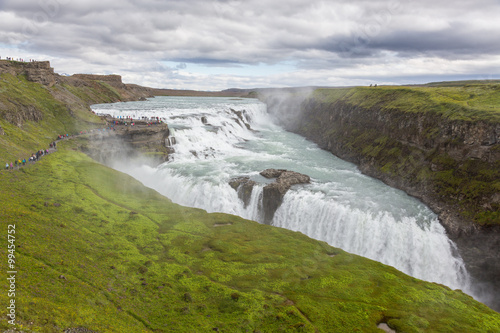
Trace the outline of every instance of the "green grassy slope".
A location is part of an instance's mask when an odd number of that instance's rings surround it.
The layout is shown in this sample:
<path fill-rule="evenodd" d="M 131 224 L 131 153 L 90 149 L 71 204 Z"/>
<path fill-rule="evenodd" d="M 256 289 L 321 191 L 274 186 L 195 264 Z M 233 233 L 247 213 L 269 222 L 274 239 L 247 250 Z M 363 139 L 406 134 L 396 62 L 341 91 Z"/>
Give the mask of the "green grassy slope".
<path fill-rule="evenodd" d="M 252 222 L 233 216 L 180 207 L 129 177 L 98 164 L 81 153 L 63 147 L 37 163 L 19 171 L 0 171 L 2 229 L 6 233 L 8 224 L 16 224 L 16 315 L 19 329 L 50 332 L 77 327 L 83 327 L 102 332 L 204 332 L 217 328 L 222 332 L 277 332 L 281 331 L 316 332 L 377 332 L 376 324 L 384 320 L 399 331 L 412 332 L 499 332 L 500 315 L 461 292 L 412 278 L 388 266 L 341 251 L 297 233 Z M 5 266 L 7 241 L 3 236 L 0 247 Z M 0 293 L 0 304 L 8 304 L 6 290 Z M 0 328 L 9 328 L 6 320 L 2 320 Z"/>
<path fill-rule="evenodd" d="M 115 87 L 106 82 L 98 80 L 84 80 L 76 78 L 58 76 L 58 83 L 50 87 L 30 81 L 22 74 L 15 75 L 9 72 L 0 72 L 0 126 L 4 134 L 0 136 L 0 157 L 4 159 L 3 163 L 26 157 L 38 150 L 44 148 L 60 134 L 71 134 L 95 128 L 103 127 L 104 123 L 101 119 L 90 111 L 89 105 L 99 103 L 114 102 L 148 96 L 150 92 L 148 88 L 136 88 L 127 86 L 118 82 Z M 16 68 L 25 65 L 24 63 L 8 62 L 3 61 Z"/>
<path fill-rule="evenodd" d="M 64 84 L 48 88 L 40 84 L 28 81 L 23 75 L 16 76 L 4 72 L 0 76 L 0 125 L 5 134 L 0 136 L 0 155 L 4 164 L 20 158 L 27 158 L 32 153 L 45 148 L 60 134 L 73 133 L 103 125 L 101 119 L 90 112 L 86 103 L 70 92 L 76 88 Z M 80 88 L 80 94 L 84 94 L 92 89 Z M 112 101 L 105 96 L 102 96 L 102 101 Z M 62 97 L 56 99 L 54 95 Z"/>
<path fill-rule="evenodd" d="M 389 86 L 348 88 L 342 89 L 317 89 L 313 97 L 325 102 L 335 102 L 340 99 L 367 108 L 376 107 L 387 110 L 399 110 L 405 112 L 433 112 L 452 120 L 479 121 L 500 122 L 500 84 L 471 84 L 461 85 L 463 86 L 423 87 Z"/>

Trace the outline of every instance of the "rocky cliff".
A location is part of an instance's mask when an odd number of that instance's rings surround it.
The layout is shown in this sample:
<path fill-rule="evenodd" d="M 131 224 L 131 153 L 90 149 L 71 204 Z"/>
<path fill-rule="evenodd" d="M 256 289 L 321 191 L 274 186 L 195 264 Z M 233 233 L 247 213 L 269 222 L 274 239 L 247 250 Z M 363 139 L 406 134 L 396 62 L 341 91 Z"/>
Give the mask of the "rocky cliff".
<path fill-rule="evenodd" d="M 152 96 L 153 89 L 123 83 L 119 75 L 87 75 L 81 74 L 68 77 L 55 73 L 49 62 L 24 62 L 0 60 L 0 153 L 6 160 L 15 159 L 45 146 L 58 135 L 64 133 L 76 133 L 94 128 L 99 128 L 105 126 L 105 121 L 93 113 L 90 108 L 90 104 L 144 99 Z"/>
<path fill-rule="evenodd" d="M 20 62 L 14 61 L 0 60 L 0 74 L 9 74 L 13 76 L 24 76 L 28 81 L 43 84 L 46 88 L 51 88 L 55 85 L 63 86 L 67 85 L 80 88 L 85 87 L 101 89 L 112 88 L 117 100 L 136 100 L 140 98 L 153 97 L 154 89 L 143 87 L 133 84 L 124 84 L 120 75 L 75 74 L 71 76 L 64 76 L 57 74 L 51 66 L 49 61 Z M 101 102 L 98 96 L 94 96 L 96 103 Z"/>
<path fill-rule="evenodd" d="M 318 89 L 308 97 L 295 94 L 279 98 L 277 94 L 262 98 L 267 102 L 270 112 L 278 117 L 288 129 L 304 136 L 334 154 L 359 166 L 360 170 L 420 199 L 436 212 L 451 238 L 455 241 L 471 273 L 477 280 L 494 285 L 496 295 L 500 295 L 500 204 L 500 113 L 495 106 L 500 94 L 500 87 L 490 85 L 454 88 L 415 88 L 393 87 L 334 89 Z M 493 301 L 496 308 L 500 308 L 498 301 Z"/>
<path fill-rule="evenodd" d="M 58 75 L 54 73 L 54 69 L 50 66 L 50 62 L 46 61 L 28 62 L 22 62 L 2 60 L 0 63 L 0 73 L 8 73 L 15 76 L 20 75 L 26 75 L 27 79 L 32 82 L 36 82 L 42 84 L 46 86 L 52 86 L 58 82 Z"/>
<path fill-rule="evenodd" d="M 134 121 L 134 125 L 126 124 L 120 120 L 107 117 L 107 130 L 94 132 L 88 138 L 87 142 L 80 147 L 80 149 L 97 161 L 108 165 L 112 165 L 117 161 L 122 162 L 126 160 L 140 159 L 141 163 L 145 163 L 155 166 L 168 160 L 168 154 L 172 152 L 174 148 L 170 145 L 167 145 L 167 140 L 172 141 L 173 138 L 169 137 L 170 131 L 166 123 L 158 123 L 152 124 L 148 122 L 139 120 Z"/>
<path fill-rule="evenodd" d="M 306 175 L 296 172 L 283 169 L 266 169 L 259 174 L 268 179 L 274 179 L 274 181 L 264 186 L 262 194 L 262 201 L 263 223 L 270 225 L 276 211 L 282 203 L 284 197 L 287 192 L 293 185 L 306 184 L 310 182 L 310 177 Z M 244 203 L 245 207 L 247 207 L 254 187 L 257 183 L 246 176 L 242 176 L 230 180 L 229 185 L 238 192 L 238 196 Z"/>

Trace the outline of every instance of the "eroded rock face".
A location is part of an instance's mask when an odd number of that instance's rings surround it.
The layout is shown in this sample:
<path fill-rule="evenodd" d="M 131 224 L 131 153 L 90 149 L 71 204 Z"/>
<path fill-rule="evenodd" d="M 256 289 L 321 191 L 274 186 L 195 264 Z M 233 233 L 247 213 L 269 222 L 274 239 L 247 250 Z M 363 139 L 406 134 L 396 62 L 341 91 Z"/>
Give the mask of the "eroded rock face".
<path fill-rule="evenodd" d="M 310 183 L 310 177 L 306 175 L 297 172 L 280 169 L 267 169 L 259 173 L 264 177 L 269 179 L 273 178 L 277 178 L 275 183 L 267 185 L 272 185 L 276 184 L 280 192 L 284 195 L 292 185 Z"/>
<path fill-rule="evenodd" d="M 264 177 L 269 179 L 276 178 L 276 181 L 264 187 L 263 192 L 262 204 L 264 216 L 264 223 L 270 224 L 276 211 L 281 204 L 286 193 L 293 185 L 300 184 L 305 184 L 310 182 L 310 177 L 306 175 L 291 171 L 280 169 L 267 169 L 259 173 Z"/>
<path fill-rule="evenodd" d="M 106 119 L 109 126 L 113 126 L 114 130 L 99 131 L 95 131 L 89 136 L 90 141 L 80 149 L 99 162 L 110 165 L 117 161 L 123 161 L 136 158 L 145 161 L 152 166 L 156 166 L 168 160 L 169 153 L 173 152 L 173 148 L 165 146 L 167 141 L 172 142 L 174 138 L 169 137 L 170 132 L 167 124 L 159 124 L 148 127 L 147 122 L 139 120 L 135 121 L 133 126 L 130 125 L 126 126 L 122 123 L 113 124 L 116 119 L 109 117 Z M 146 158 L 145 153 L 149 153 Z"/>
<path fill-rule="evenodd" d="M 4 119 L 10 123 L 20 127 L 27 121 L 31 121 L 38 122 L 43 119 L 43 113 L 34 106 L 30 105 L 22 105 L 17 103 L 13 103 L 16 107 L 16 109 L 7 111 L 4 115 Z"/>
<path fill-rule="evenodd" d="M 57 83 L 57 76 L 54 72 L 54 69 L 50 67 L 50 63 L 47 61 L 43 61 L 41 62 L 36 62 L 24 63 L 24 67 L 26 76 L 29 81 L 36 82 L 50 87 Z"/>
<path fill-rule="evenodd" d="M 16 76 L 21 74 L 26 75 L 26 78 L 30 81 L 42 84 L 50 87 L 58 82 L 58 75 L 54 73 L 54 69 L 50 65 L 50 61 L 23 62 L 15 61 L 0 60 L 0 73 L 7 73 Z"/>
<path fill-rule="evenodd" d="M 244 204 L 245 209 L 248 205 L 250 201 L 253 189 L 253 188 L 256 184 L 256 182 L 252 180 L 251 181 L 249 177 L 239 177 L 231 180 L 229 183 L 230 186 L 237 191 L 239 199 L 243 201 L 245 203 Z"/>

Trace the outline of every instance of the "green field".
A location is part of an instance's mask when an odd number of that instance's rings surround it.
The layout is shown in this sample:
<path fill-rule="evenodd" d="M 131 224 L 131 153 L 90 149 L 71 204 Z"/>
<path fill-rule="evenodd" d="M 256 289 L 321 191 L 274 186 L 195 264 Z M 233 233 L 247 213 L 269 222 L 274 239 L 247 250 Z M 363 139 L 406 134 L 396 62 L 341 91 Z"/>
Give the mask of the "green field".
<path fill-rule="evenodd" d="M 387 110 L 393 109 L 411 113 L 422 112 L 432 112 L 453 120 L 500 122 L 500 83 L 483 84 L 479 83 L 471 83 L 455 86 L 386 86 L 370 87 L 318 89 L 314 92 L 314 98 L 329 103 L 333 103 L 340 99 L 366 108 L 376 107 Z"/>
<path fill-rule="evenodd" d="M 377 332 L 376 324 L 383 321 L 402 332 L 457 332 L 499 332 L 500 315 L 468 296 L 440 285 L 420 281 L 379 263 L 353 255 L 297 233 L 252 222 L 233 216 L 180 207 L 131 178 L 99 164 L 73 149 L 77 142 L 67 141 L 56 152 L 45 157 L 34 165 L 15 171 L 0 171 L 2 212 L 1 217 L 4 233 L 9 224 L 16 226 L 16 321 L 20 330 L 54 332 L 69 328 L 83 327 L 102 332 L 204 332 L 217 328 L 222 332 L 273 332 L 286 331 L 313 332 Z M 7 239 L 2 237 L 2 257 L 6 263 Z M 0 304 L 9 304 L 6 290 L 0 294 Z M 7 330 L 10 326 L 4 319 L 0 327 Z"/>

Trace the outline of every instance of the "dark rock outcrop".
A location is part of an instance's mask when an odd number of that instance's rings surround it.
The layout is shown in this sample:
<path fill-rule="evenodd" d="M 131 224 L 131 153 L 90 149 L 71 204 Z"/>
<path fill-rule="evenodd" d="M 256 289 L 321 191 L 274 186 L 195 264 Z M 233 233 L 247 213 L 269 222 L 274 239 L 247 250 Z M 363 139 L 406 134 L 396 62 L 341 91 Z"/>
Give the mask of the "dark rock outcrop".
<path fill-rule="evenodd" d="M 0 73 L 8 73 L 15 76 L 18 75 L 25 75 L 28 80 L 34 82 L 50 87 L 59 82 L 58 80 L 59 76 L 54 73 L 54 69 L 50 65 L 50 61 L 22 62 L 2 60 L 0 63 Z"/>
<path fill-rule="evenodd" d="M 281 204 L 286 193 L 293 185 L 300 184 L 305 184 L 310 182 L 310 177 L 306 175 L 291 171 L 280 169 L 267 169 L 259 173 L 264 177 L 269 179 L 276 178 L 276 181 L 264 187 L 263 192 L 262 204 L 264 217 L 264 223 L 270 224 L 276 211 Z"/>
<path fill-rule="evenodd" d="M 34 62 L 26 63 L 25 68 L 25 72 L 27 79 L 33 82 L 37 82 L 42 84 L 46 86 L 52 86 L 58 82 L 57 76 L 54 72 L 54 69 L 50 67 L 50 64 L 47 60 L 42 62 Z"/>
<path fill-rule="evenodd" d="M 248 205 L 250 201 L 253 189 L 256 184 L 256 182 L 252 180 L 251 181 L 249 177 L 239 177 L 230 180 L 229 185 L 236 191 L 237 191 L 239 199 L 243 201 L 245 203 L 244 204 L 245 209 Z"/>
<path fill-rule="evenodd" d="M 113 74 L 107 75 L 87 74 L 75 74 L 71 77 L 78 79 L 88 81 L 96 81 L 94 80 L 106 82 L 115 85 L 121 85 L 122 83 L 122 79 L 120 75 L 115 75 Z"/>
<path fill-rule="evenodd" d="M 293 185 L 300 184 L 306 184 L 310 182 L 310 177 L 306 175 L 295 172 L 282 169 L 266 169 L 259 174 L 268 179 L 276 179 L 275 181 L 264 186 L 261 201 L 261 207 L 263 215 L 264 224 L 271 224 L 274 214 L 281 204 L 286 193 Z M 248 177 L 238 177 L 230 180 L 229 185 L 238 193 L 238 197 L 244 202 L 244 206 L 247 207 L 250 201 L 253 189 L 257 183 Z"/>

